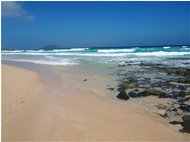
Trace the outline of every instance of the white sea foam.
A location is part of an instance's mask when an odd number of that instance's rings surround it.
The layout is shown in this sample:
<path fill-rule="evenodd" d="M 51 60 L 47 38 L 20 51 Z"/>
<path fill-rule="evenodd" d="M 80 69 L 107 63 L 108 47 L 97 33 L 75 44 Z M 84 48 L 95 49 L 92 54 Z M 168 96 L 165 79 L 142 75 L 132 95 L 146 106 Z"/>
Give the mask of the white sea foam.
<path fill-rule="evenodd" d="M 70 51 L 82 51 L 87 49 L 89 48 L 71 48 Z"/>
<path fill-rule="evenodd" d="M 140 52 L 142 53 L 138 52 L 140 53 L 135 53 L 135 55 L 140 56 L 179 56 L 186 55 L 190 54 L 190 52 L 169 52 L 159 51 L 157 52 Z"/>
<path fill-rule="evenodd" d="M 162 48 L 167 49 L 171 48 L 172 47 L 166 46 Z"/>
<path fill-rule="evenodd" d="M 20 53 L 24 51 L 25 50 L 3 50 L 2 53 Z"/>
<path fill-rule="evenodd" d="M 182 48 L 186 48 L 188 46 L 182 46 Z"/>
<path fill-rule="evenodd" d="M 190 50 L 190 47 L 184 47 L 179 50 Z"/>
<path fill-rule="evenodd" d="M 69 49 L 55 49 L 51 50 L 47 50 L 46 52 L 68 52 L 72 50 Z"/>
<path fill-rule="evenodd" d="M 110 53 L 123 52 L 132 52 L 136 50 L 137 49 L 100 49 L 96 51 L 99 51 L 97 52 L 104 53 Z"/>
<path fill-rule="evenodd" d="M 75 65 L 79 63 L 64 62 L 60 61 L 52 61 L 38 60 L 32 60 L 29 62 L 37 63 L 38 64 L 42 64 L 55 65 L 64 65 L 66 66 L 71 65 Z M 26 62 L 27 62 L 27 61 L 26 60 Z"/>
<path fill-rule="evenodd" d="M 16 61 L 25 62 L 30 62 L 39 64 L 58 65 L 66 65 L 64 66 L 71 65 L 76 65 L 82 62 L 83 60 L 94 61 L 102 63 L 114 63 L 126 61 L 129 61 L 130 64 L 138 64 L 142 61 L 147 62 L 152 62 L 165 63 L 162 61 L 166 60 L 166 64 L 173 64 L 177 64 L 177 66 L 188 66 L 187 63 L 180 63 L 182 62 L 177 63 L 172 60 L 171 63 L 169 63 L 169 58 L 175 57 L 176 58 L 180 58 L 184 56 L 186 59 L 190 56 L 190 52 L 185 50 L 180 50 L 181 49 L 180 47 L 179 51 L 170 51 L 172 52 L 166 51 L 162 51 L 144 52 L 146 51 L 140 52 L 111 52 L 94 52 L 94 50 L 91 51 L 93 52 L 78 52 L 76 51 L 72 52 L 68 52 L 64 50 L 71 50 L 69 49 L 53 50 L 30 50 L 6 51 L 2 51 L 2 60 Z M 189 63 L 189 60 L 185 61 Z M 185 47 L 189 49 L 190 49 L 189 47 Z M 100 50 L 104 50 L 106 49 L 102 49 Z"/>
<path fill-rule="evenodd" d="M 33 59 L 6 59 L 4 60 L 11 61 L 26 62 L 34 63 L 39 64 L 54 65 L 62 65 L 67 66 L 72 65 L 76 65 L 79 63 L 75 62 L 67 61 L 56 60 L 52 60 L 38 59 L 39 60 Z"/>
<path fill-rule="evenodd" d="M 129 52 L 117 53 L 107 53 L 101 52 L 103 53 L 96 52 L 94 53 L 90 52 L 92 53 L 85 53 L 69 52 L 2 52 L 2 55 L 34 55 L 38 56 L 39 55 L 46 56 L 50 55 L 48 56 L 56 56 L 54 55 L 63 56 L 89 56 L 106 57 L 116 57 L 132 55 L 135 56 L 178 56 L 187 55 L 189 54 L 190 56 L 190 52 L 170 52 L 160 51 L 156 51 L 154 52 L 137 52 L 133 53 Z"/>
<path fill-rule="evenodd" d="M 37 53 L 41 53 L 48 52 L 46 53 L 57 52 L 62 52 L 77 51 L 81 51 L 89 49 L 90 48 L 73 48 L 69 49 L 60 49 L 46 50 L 42 49 L 38 50 L 11 50 L 13 51 L 6 50 L 1 52 L 6 53 L 18 53 L 22 52 Z"/>
<path fill-rule="evenodd" d="M 45 52 L 45 50 L 41 49 L 39 50 L 25 50 L 25 52 L 30 52 L 28 53 L 35 52 Z"/>

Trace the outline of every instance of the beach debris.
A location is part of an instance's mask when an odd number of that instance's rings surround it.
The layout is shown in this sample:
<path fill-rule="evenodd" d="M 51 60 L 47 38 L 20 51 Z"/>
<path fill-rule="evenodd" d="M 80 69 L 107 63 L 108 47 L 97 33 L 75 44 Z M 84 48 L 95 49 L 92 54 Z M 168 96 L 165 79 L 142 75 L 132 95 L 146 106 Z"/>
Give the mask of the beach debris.
<path fill-rule="evenodd" d="M 128 100 L 129 98 L 129 97 L 126 92 L 125 90 L 121 90 L 117 96 L 117 98 L 124 100 Z"/>
<path fill-rule="evenodd" d="M 85 81 L 87 81 L 87 79 L 82 80 Z"/>

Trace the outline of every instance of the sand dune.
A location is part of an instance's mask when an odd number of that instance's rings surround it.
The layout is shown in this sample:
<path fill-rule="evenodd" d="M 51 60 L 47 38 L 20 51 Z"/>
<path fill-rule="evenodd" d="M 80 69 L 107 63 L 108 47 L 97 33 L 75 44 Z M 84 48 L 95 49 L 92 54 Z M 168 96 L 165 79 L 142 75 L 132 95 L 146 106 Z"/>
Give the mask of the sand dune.
<path fill-rule="evenodd" d="M 108 141 L 123 141 L 132 140 L 151 141 L 155 140 L 160 141 L 188 141 L 188 135 L 183 134 L 174 129 L 173 127 L 164 121 L 157 118 L 154 118 L 143 112 L 122 104 L 123 103 L 114 103 L 103 98 L 92 91 L 87 91 L 78 89 L 62 88 L 59 90 L 50 87 L 50 88 L 40 82 L 36 73 L 34 72 L 5 65 L 2 65 L 2 141 L 53 141 L 57 140 L 64 141 L 101 141 L 99 140 Z"/>

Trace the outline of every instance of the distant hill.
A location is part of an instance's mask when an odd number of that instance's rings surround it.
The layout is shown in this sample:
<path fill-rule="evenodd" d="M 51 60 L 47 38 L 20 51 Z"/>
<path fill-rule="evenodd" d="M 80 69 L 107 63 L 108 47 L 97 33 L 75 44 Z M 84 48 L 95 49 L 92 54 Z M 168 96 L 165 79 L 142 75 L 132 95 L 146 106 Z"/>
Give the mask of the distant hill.
<path fill-rule="evenodd" d="M 66 49 L 67 48 L 57 45 L 46 45 L 41 48 L 42 49 L 48 50 L 55 49 L 64 49 L 62 48 Z"/>
<path fill-rule="evenodd" d="M 16 49 L 8 48 L 1 48 L 1 51 L 6 50 L 11 50 L 9 51 L 14 50 Z"/>

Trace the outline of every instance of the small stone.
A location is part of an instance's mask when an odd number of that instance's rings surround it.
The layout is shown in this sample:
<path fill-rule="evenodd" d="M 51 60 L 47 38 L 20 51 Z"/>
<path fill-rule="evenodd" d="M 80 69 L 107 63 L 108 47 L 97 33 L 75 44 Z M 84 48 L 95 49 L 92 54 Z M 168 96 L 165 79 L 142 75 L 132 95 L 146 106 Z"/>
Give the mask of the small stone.
<path fill-rule="evenodd" d="M 87 81 L 87 79 L 82 80 L 85 81 Z"/>

